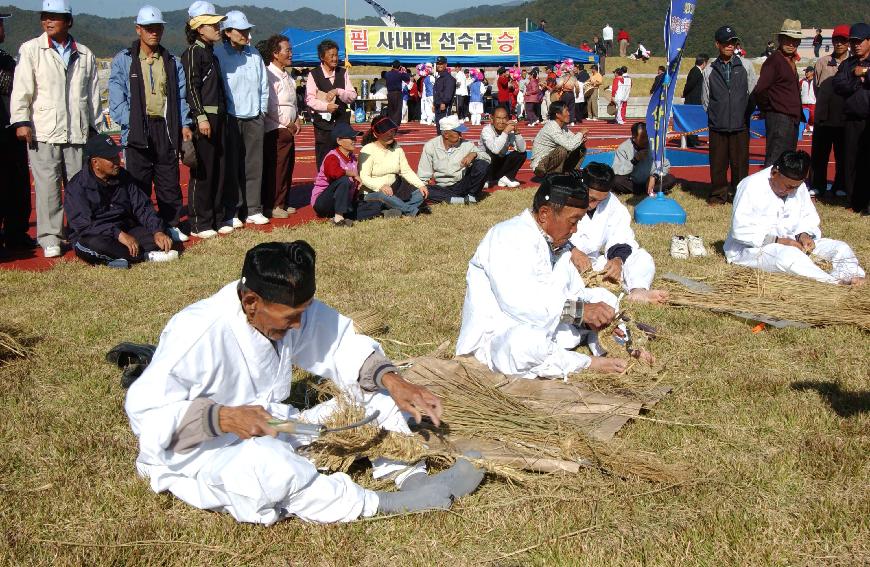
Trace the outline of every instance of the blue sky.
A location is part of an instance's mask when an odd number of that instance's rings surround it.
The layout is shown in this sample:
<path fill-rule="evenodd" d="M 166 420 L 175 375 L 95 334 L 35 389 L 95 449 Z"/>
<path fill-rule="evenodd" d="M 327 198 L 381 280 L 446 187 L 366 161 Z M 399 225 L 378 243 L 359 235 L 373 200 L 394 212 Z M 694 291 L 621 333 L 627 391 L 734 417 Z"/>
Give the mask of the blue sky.
<path fill-rule="evenodd" d="M 133 16 L 141 5 L 149 3 L 163 10 L 172 10 L 187 7 L 193 0 L 72 0 L 73 13 L 89 13 L 110 17 Z M 480 4 L 506 4 L 511 0 L 485 0 L 479 3 L 466 0 L 440 0 L 436 2 L 409 2 L 405 0 L 375 0 L 390 11 L 405 11 L 437 16 L 452 10 L 476 6 Z M 324 13 L 329 13 L 340 16 L 344 14 L 344 0 L 256 0 L 250 1 L 223 2 L 223 4 L 252 5 L 288 10 L 308 7 Z M 347 0 L 349 17 L 354 18 L 375 14 L 372 8 L 362 0 Z M 23 9 L 40 10 L 42 0 L 20 0 L 9 2 L 0 0 L 2 4 L 10 4 Z M 215 2 L 219 7 L 222 2 Z"/>

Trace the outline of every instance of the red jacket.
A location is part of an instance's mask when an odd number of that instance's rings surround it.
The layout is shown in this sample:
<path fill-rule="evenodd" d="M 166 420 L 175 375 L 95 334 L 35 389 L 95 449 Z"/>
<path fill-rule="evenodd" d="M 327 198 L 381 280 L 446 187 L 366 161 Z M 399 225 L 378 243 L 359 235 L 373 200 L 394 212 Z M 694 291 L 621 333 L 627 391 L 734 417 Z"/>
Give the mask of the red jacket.
<path fill-rule="evenodd" d="M 628 33 L 624 30 L 620 30 L 617 35 L 617 41 L 622 41 L 623 39 L 630 42 L 630 37 Z"/>
<path fill-rule="evenodd" d="M 513 94 L 513 89 L 509 75 L 505 74 L 498 78 L 497 82 L 498 94 L 498 101 L 502 103 L 511 101 Z"/>

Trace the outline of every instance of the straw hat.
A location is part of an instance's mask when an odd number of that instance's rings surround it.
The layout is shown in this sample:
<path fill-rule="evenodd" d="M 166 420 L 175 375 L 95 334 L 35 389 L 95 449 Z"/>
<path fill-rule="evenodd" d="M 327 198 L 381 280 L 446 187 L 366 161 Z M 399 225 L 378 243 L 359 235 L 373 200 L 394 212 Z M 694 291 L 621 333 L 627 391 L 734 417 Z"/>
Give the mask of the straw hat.
<path fill-rule="evenodd" d="M 802 39 L 802 31 L 801 22 L 797 20 L 786 19 L 783 23 L 782 28 L 777 34 L 796 39 Z"/>

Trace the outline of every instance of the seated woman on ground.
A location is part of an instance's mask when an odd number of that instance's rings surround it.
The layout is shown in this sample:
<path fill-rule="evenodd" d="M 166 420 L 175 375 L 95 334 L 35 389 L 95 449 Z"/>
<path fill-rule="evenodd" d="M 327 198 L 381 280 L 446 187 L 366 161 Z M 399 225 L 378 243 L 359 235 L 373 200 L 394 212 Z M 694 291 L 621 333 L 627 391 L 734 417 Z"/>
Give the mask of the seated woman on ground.
<path fill-rule="evenodd" d="M 362 134 L 346 123 L 338 122 L 332 132 L 332 137 L 337 146 L 327 154 L 316 177 L 310 200 L 312 206 L 319 217 L 324 218 L 332 217 L 332 224 L 337 227 L 353 227 L 352 217 L 356 216 L 356 199 L 360 183 L 357 159 L 353 152 L 356 137 Z"/>
<path fill-rule="evenodd" d="M 370 207 L 373 203 L 385 217 L 414 216 L 421 212 L 428 215 L 431 211 L 424 201 L 428 196 L 428 190 L 425 183 L 419 178 L 409 164 L 404 152 L 395 139 L 398 126 L 389 117 L 381 116 L 374 119 L 370 129 L 363 138 L 363 146 L 360 156 L 360 172 L 362 199 Z"/>

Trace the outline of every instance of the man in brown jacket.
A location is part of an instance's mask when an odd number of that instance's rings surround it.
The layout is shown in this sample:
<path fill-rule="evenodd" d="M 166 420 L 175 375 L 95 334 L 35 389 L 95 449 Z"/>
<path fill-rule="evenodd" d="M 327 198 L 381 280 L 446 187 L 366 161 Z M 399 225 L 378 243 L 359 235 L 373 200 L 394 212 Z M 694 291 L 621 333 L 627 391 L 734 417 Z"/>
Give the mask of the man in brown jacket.
<path fill-rule="evenodd" d="M 779 47 L 762 65 L 758 82 L 753 92 L 756 102 L 765 116 L 766 143 L 765 166 L 770 166 L 786 150 L 794 151 L 797 145 L 798 127 L 803 115 L 795 59 L 802 35 L 800 21 L 786 19 L 778 35 Z"/>
<path fill-rule="evenodd" d="M 603 77 L 599 71 L 598 65 L 594 64 L 590 66 L 590 76 L 588 80 L 585 84 L 585 98 L 587 105 L 588 118 L 593 121 L 598 120 L 598 99 L 599 89 L 603 81 Z"/>

